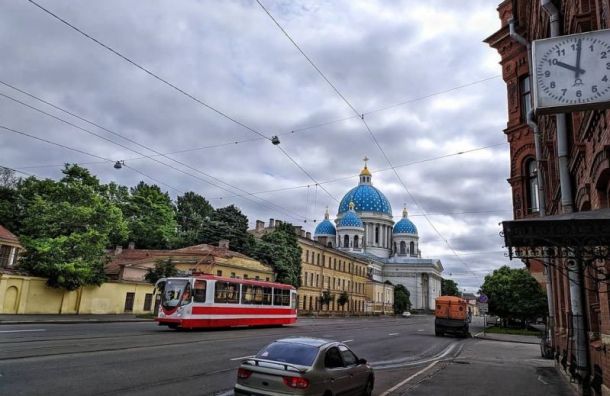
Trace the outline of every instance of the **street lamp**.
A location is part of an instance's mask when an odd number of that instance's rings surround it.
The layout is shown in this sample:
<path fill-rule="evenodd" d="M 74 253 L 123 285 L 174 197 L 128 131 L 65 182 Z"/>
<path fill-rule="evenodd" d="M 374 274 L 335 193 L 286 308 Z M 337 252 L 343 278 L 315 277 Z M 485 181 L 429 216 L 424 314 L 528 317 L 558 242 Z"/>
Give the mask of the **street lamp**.
<path fill-rule="evenodd" d="M 124 160 L 119 160 L 121 161 L 116 161 L 114 165 L 114 168 L 117 169 L 121 169 L 125 164 Z"/>

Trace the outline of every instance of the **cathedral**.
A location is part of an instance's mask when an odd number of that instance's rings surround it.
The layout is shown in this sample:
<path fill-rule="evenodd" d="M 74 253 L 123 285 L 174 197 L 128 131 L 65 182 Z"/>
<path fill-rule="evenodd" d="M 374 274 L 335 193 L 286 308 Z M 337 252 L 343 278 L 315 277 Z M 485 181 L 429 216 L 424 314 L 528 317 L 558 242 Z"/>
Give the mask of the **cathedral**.
<path fill-rule="evenodd" d="M 372 175 L 367 166 L 365 157 L 365 165 L 359 176 L 359 184 L 346 193 L 339 205 L 338 212 L 333 224 L 327 210 L 323 221 L 316 226 L 313 239 L 327 246 L 355 255 L 368 262 L 369 278 L 376 283 L 388 281 L 395 285 L 402 284 L 409 290 L 412 309 L 421 310 L 434 309 L 435 300 L 441 293 L 441 276 L 443 269 L 440 259 L 422 259 L 417 228 L 409 218 L 406 208 L 402 211 L 402 218 L 396 223 L 393 218 L 391 204 L 381 191 L 372 185 Z"/>

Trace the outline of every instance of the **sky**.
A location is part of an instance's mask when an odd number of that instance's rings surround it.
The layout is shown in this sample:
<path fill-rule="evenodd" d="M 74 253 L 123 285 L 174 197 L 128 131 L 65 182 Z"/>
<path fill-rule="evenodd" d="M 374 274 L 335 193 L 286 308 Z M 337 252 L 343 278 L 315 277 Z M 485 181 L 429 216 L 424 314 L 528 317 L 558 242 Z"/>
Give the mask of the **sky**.
<path fill-rule="evenodd" d="M 485 276 L 501 266 L 523 267 L 519 260 L 508 261 L 501 236 L 501 221 L 513 218 L 509 178 L 509 150 L 503 130 L 507 121 L 506 88 L 500 76 L 499 55 L 482 41 L 501 27 L 495 1 L 481 0 L 260 1 L 300 49 L 296 47 L 255 0 L 225 1 L 113 0 L 103 1 L 35 0 L 41 6 L 105 45 L 96 43 L 28 1 L 5 1 L 0 4 L 0 48 L 3 53 L 0 72 L 0 165 L 42 178 L 60 178 L 64 162 L 82 164 L 103 181 L 133 186 L 141 180 L 159 185 L 173 197 L 192 190 L 204 196 L 216 207 L 236 204 L 254 226 L 255 220 L 283 219 L 313 232 L 327 207 L 333 219 L 344 194 L 357 184 L 365 155 L 373 175 L 372 183 L 388 197 L 397 222 L 405 205 L 419 232 L 422 257 L 440 259 L 445 269 L 442 276 L 455 280 L 461 289 L 476 293 Z M 125 161 L 122 169 L 113 168 L 115 161 Z M 278 136 L 279 146 L 269 139 Z"/>

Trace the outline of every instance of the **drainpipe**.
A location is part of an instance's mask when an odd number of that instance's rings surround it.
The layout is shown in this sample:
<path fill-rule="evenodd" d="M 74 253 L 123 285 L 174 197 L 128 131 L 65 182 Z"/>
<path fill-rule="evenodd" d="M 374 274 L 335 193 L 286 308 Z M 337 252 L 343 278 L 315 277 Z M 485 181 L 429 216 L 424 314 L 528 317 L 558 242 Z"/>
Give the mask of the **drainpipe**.
<path fill-rule="evenodd" d="M 533 98 L 532 96 L 531 108 L 527 115 L 527 124 L 532 129 L 534 137 L 536 162 L 537 166 L 538 201 L 539 217 L 546 216 L 544 186 L 544 179 L 542 174 L 541 159 L 542 161 L 541 138 L 538 125 L 535 118 Z M 549 314 L 548 326 L 550 330 L 546 335 L 546 342 L 553 350 L 554 346 L 554 341 L 553 337 L 554 331 L 554 310 L 552 280 L 550 270 L 550 260 L 546 258 L 543 260 L 545 268 L 546 286 L 548 310 Z M 515 28 L 515 21 L 514 17 L 509 20 L 509 35 L 515 41 L 526 47 L 527 52 L 530 88 L 530 92 L 533 92 L 532 61 L 531 43 L 518 33 Z"/>
<path fill-rule="evenodd" d="M 581 378 L 585 380 L 589 372 L 588 368 L 586 331 L 584 318 L 582 277 L 583 271 L 581 258 L 577 256 L 576 260 L 568 260 L 567 264 L 570 289 L 570 298 L 575 349 L 576 369 Z M 566 119 L 565 114 L 561 113 L 556 115 L 557 141 L 557 149 L 559 161 L 559 165 L 562 209 L 563 213 L 571 213 L 573 210 L 573 204 L 571 182 L 568 170 L 568 145 Z M 541 0 L 540 5 L 546 11 L 550 18 L 551 37 L 555 37 L 560 35 L 560 12 L 551 0 Z"/>

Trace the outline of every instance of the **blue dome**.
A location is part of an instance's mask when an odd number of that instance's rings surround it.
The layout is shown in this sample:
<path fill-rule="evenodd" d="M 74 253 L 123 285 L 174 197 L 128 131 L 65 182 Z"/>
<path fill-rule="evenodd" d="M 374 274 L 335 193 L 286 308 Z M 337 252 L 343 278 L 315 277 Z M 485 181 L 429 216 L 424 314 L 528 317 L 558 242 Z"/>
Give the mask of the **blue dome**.
<path fill-rule="evenodd" d="M 336 231 L 335 227 L 330 220 L 326 219 L 317 225 L 317 226 L 314 233 L 314 236 L 325 235 L 336 235 Z"/>
<path fill-rule="evenodd" d="M 392 216 L 392 210 L 389 202 L 382 192 L 371 185 L 365 184 L 361 184 L 350 190 L 343 198 L 339 206 L 339 214 L 349 211 L 349 203 L 354 201 L 355 207 L 355 211 L 360 212 L 378 212 Z"/>
<path fill-rule="evenodd" d="M 409 234 L 417 234 L 418 232 L 416 227 L 407 217 L 403 217 L 399 222 L 395 224 L 393 231 L 394 234 L 400 234 L 404 233 Z"/>
<path fill-rule="evenodd" d="M 349 210 L 341 219 L 338 225 L 338 227 L 353 227 L 364 228 L 363 222 L 354 210 Z"/>

